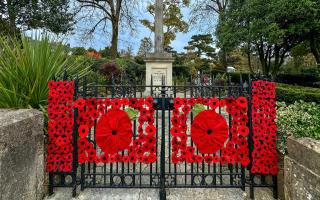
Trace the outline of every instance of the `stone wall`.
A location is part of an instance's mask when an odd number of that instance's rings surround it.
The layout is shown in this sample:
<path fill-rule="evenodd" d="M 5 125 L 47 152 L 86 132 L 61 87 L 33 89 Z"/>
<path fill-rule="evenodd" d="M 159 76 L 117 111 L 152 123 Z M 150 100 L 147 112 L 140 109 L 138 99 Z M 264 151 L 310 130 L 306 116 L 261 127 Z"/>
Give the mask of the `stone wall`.
<path fill-rule="evenodd" d="M 300 199 L 311 200 L 316 200 L 320 199 L 320 141 L 316 141 L 308 138 L 304 138 L 300 139 L 289 138 L 287 142 L 288 152 L 288 156 L 285 157 L 284 164 L 284 180 L 285 200 L 296 200 Z"/>
<path fill-rule="evenodd" d="M 45 168 L 44 161 L 44 145 L 43 122 L 43 115 L 41 112 L 34 110 L 29 110 L 26 109 L 22 110 L 0 110 L 0 200 L 35 200 L 42 199 L 44 195 L 44 172 Z"/>

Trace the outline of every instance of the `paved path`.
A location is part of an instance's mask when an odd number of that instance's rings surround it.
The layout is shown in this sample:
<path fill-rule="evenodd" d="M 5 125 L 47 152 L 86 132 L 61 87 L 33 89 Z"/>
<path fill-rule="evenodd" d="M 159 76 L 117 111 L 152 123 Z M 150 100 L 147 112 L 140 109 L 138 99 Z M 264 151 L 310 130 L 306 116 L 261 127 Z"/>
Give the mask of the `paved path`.
<path fill-rule="evenodd" d="M 159 193 L 157 189 L 87 189 L 79 193 L 76 198 L 71 198 L 71 189 L 59 188 L 55 190 L 55 194 L 50 197 L 46 197 L 45 200 L 110 200 L 159 200 Z M 167 200 L 186 200 L 190 199 L 199 200 L 249 200 L 247 193 L 242 191 L 239 189 L 167 189 Z M 271 191 L 266 189 L 256 189 L 255 196 L 255 200 L 274 200 L 271 195 Z"/>

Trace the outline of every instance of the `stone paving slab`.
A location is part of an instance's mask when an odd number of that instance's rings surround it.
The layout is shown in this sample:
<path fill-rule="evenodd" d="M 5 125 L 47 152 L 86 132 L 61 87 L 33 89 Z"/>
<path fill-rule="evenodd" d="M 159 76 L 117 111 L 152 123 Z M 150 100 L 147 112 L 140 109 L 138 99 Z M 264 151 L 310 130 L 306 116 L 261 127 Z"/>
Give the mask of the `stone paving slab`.
<path fill-rule="evenodd" d="M 55 190 L 55 194 L 49 197 L 46 197 L 45 200 L 159 200 L 159 189 L 87 189 L 79 193 L 79 195 L 75 198 L 71 198 L 71 188 L 59 188 Z M 239 189 L 210 189 L 184 188 L 182 189 L 167 189 L 167 200 L 184 200 L 188 199 L 205 200 L 249 200 L 248 194 L 244 192 Z M 258 188 L 260 189 L 255 189 L 255 200 L 274 200 L 271 195 L 271 191 L 267 189 L 262 189 Z"/>

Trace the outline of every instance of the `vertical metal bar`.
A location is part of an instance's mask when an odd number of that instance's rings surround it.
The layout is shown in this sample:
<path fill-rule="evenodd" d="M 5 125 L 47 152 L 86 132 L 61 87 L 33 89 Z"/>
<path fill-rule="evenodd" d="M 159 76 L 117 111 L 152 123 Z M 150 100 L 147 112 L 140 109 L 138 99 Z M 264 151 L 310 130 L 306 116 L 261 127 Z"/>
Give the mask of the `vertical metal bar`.
<path fill-rule="evenodd" d="M 54 181 L 54 179 L 53 181 L 54 177 L 53 172 L 49 172 L 49 190 L 48 188 L 49 192 L 49 196 L 53 195 L 54 191 L 53 193 Z"/>
<path fill-rule="evenodd" d="M 134 120 L 134 139 L 136 139 L 137 133 L 136 127 L 137 125 L 137 120 Z M 134 163 L 132 164 L 133 168 L 133 174 L 135 174 L 136 170 L 136 164 Z M 134 98 L 136 98 L 137 93 L 137 89 L 135 84 L 134 91 Z M 133 184 L 135 187 L 136 183 L 136 175 L 133 175 Z"/>
<path fill-rule="evenodd" d="M 231 89 L 231 78 L 229 73 L 228 76 L 228 98 L 229 98 L 233 97 Z M 228 164 L 228 166 L 230 173 L 230 185 L 233 185 L 233 180 L 234 182 L 233 177 L 233 166 L 232 164 Z M 232 139 L 232 135 L 230 131 L 232 124 L 232 117 L 230 113 L 228 114 L 229 124 L 229 140 Z"/>
<path fill-rule="evenodd" d="M 222 164 L 220 161 L 219 166 L 219 172 L 220 178 L 219 176 L 220 180 L 220 185 L 224 184 L 223 183 L 222 170 Z M 219 86 L 218 91 L 218 98 L 220 102 L 221 99 L 221 89 Z M 219 114 L 221 114 L 221 106 L 219 106 Z M 221 159 L 222 154 L 220 149 L 219 154 Z"/>
<path fill-rule="evenodd" d="M 81 190 L 82 192 L 85 188 L 85 163 L 82 163 L 81 166 L 81 173 L 80 180 Z M 85 98 L 87 94 L 86 95 L 87 91 L 87 80 L 86 75 L 83 80 L 82 96 L 84 98 Z"/>
<path fill-rule="evenodd" d="M 165 100 L 166 92 L 163 78 L 162 78 L 161 97 L 161 108 L 162 112 L 161 121 L 162 122 L 161 127 L 161 154 L 160 173 L 160 200 L 164 200 L 166 199 L 165 182 L 165 142 L 165 136 L 166 132 L 165 125 Z"/>
<path fill-rule="evenodd" d="M 251 76 L 249 73 L 249 77 L 248 100 L 248 108 L 249 126 L 249 140 L 248 138 L 249 153 L 250 163 L 248 167 L 250 175 L 250 198 L 254 199 L 254 175 L 250 172 L 253 162 L 252 154 L 253 150 L 253 135 L 252 118 L 252 106 L 251 102 L 252 98 L 252 83 Z"/>
<path fill-rule="evenodd" d="M 152 97 L 153 95 L 153 75 L 151 75 L 151 88 L 150 91 Z M 149 86 L 145 86 L 147 87 Z M 146 89 L 147 89 L 148 88 L 146 88 Z"/>
<path fill-rule="evenodd" d="M 242 191 L 245 191 L 245 180 L 246 178 L 245 175 L 246 177 L 245 172 L 245 168 L 241 163 L 241 187 Z M 242 74 L 240 72 L 240 89 L 241 87 L 240 91 L 240 95 L 243 96 L 244 87 L 243 82 Z M 248 116 L 249 118 L 251 117 L 249 116 Z"/>
<path fill-rule="evenodd" d="M 72 196 L 74 197 L 76 196 L 77 182 L 77 177 L 78 159 L 78 147 L 77 143 L 78 139 L 78 127 L 77 123 L 78 111 L 75 107 L 74 112 L 74 120 L 73 139 L 73 148 L 74 146 L 73 155 L 73 159 L 72 168 L 73 166 L 72 175 L 72 179 L 73 187 Z M 74 82 L 74 101 L 77 99 L 78 95 L 78 76 Z"/>
<path fill-rule="evenodd" d="M 97 120 L 95 120 L 94 123 L 94 131 L 93 135 L 94 147 L 95 151 L 97 151 L 96 138 L 96 130 Z M 96 171 L 97 165 L 95 161 L 93 164 L 93 185 L 96 185 Z M 97 98 L 98 96 L 97 80 L 98 78 L 96 77 L 94 88 L 94 97 Z M 96 107 L 95 109 L 97 109 Z"/>
<path fill-rule="evenodd" d="M 112 176 L 113 172 L 113 163 L 110 163 L 110 168 L 109 172 L 110 174 L 110 178 L 109 176 L 110 180 L 109 180 L 110 182 L 110 186 L 113 186 L 114 182 L 113 184 L 113 174 Z M 112 84 L 111 99 L 113 99 L 115 95 L 115 83 L 114 78 L 112 73 Z"/>
<path fill-rule="evenodd" d="M 273 187 L 273 197 L 274 199 L 278 199 L 278 180 L 276 179 L 278 179 L 277 175 L 273 176 L 272 175 Z"/>

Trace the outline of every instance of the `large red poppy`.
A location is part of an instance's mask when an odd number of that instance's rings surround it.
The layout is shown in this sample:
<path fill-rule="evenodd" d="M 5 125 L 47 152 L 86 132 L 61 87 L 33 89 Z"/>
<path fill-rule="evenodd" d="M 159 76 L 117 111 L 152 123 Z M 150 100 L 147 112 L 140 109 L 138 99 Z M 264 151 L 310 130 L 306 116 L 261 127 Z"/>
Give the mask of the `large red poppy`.
<path fill-rule="evenodd" d="M 211 110 L 206 110 L 199 113 L 195 118 L 192 125 L 191 130 L 191 137 L 193 141 L 197 147 L 200 153 L 205 154 L 212 154 L 219 150 L 224 144 L 228 137 L 228 126 L 223 116 L 219 115 L 215 111 Z"/>
<path fill-rule="evenodd" d="M 128 114 L 124 111 L 116 109 L 110 109 L 106 114 L 102 116 L 97 125 L 96 136 L 96 141 L 97 145 L 101 148 L 103 152 L 111 154 L 119 152 L 124 150 L 129 147 L 132 140 L 132 124 Z"/>

